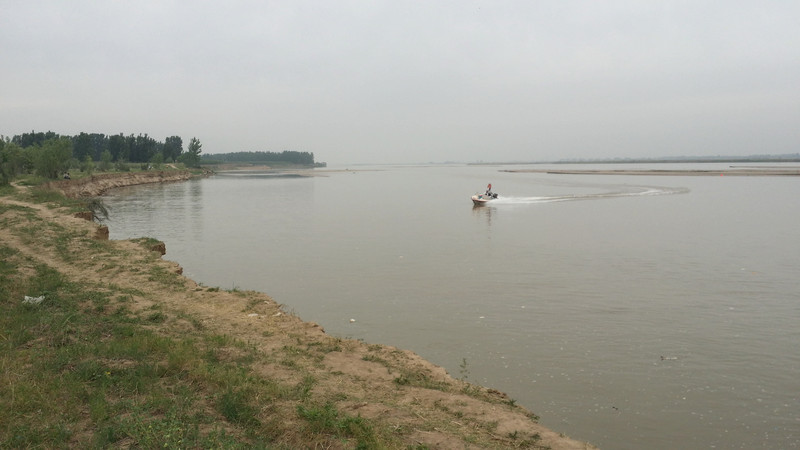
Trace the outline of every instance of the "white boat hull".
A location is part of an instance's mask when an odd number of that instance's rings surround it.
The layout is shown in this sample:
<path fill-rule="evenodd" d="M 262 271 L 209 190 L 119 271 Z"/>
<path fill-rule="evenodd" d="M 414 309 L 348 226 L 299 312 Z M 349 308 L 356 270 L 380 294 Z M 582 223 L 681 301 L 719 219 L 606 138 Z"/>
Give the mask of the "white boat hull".
<path fill-rule="evenodd" d="M 495 199 L 496 197 L 483 194 L 476 194 L 471 197 L 471 198 L 475 206 L 482 206 Z"/>

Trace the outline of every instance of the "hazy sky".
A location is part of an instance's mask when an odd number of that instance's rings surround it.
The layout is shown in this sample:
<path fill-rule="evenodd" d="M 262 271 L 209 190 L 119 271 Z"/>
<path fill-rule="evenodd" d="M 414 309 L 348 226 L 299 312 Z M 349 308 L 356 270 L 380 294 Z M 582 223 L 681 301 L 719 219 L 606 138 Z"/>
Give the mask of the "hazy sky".
<path fill-rule="evenodd" d="M 317 160 L 331 164 L 463 161 L 534 161 L 577 158 L 798 153 L 800 149 L 800 4 L 797 0 L 655 1 L 554 0 L 550 1 L 302 1 L 0 0 L 0 134 L 11 136 L 32 130 L 62 133 L 148 134 L 159 140 L 172 135 L 200 138 L 204 153 L 293 150 L 314 152 Z"/>

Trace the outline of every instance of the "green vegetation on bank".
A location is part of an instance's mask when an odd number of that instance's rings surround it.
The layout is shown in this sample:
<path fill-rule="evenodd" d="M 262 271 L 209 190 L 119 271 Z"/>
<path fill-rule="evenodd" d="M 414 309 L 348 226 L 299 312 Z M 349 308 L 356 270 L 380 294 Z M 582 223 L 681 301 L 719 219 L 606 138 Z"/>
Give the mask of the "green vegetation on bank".
<path fill-rule="evenodd" d="M 262 151 L 252 151 L 248 152 L 239 152 L 212 154 L 204 154 L 201 158 L 201 163 L 210 165 L 229 164 L 250 164 L 257 165 L 261 164 L 282 166 L 280 165 L 291 165 L 321 167 L 327 166 L 324 162 L 319 163 L 315 162 L 314 156 L 313 152 L 284 151 L 280 152 Z"/>
<path fill-rule="evenodd" d="M 49 179 L 59 178 L 78 170 L 90 175 L 96 170 L 107 172 L 113 170 L 123 172 L 131 170 L 131 166 L 139 166 L 144 170 L 169 164 L 180 164 L 185 167 L 194 168 L 199 167 L 202 150 L 202 145 L 198 139 L 192 137 L 185 152 L 182 139 L 177 136 L 171 136 L 160 142 L 146 135 L 133 136 L 93 134 L 81 133 L 75 136 L 62 136 L 52 132 L 31 132 L 9 138 L 0 136 L 0 184 L 7 184 L 17 175 L 34 174 Z"/>

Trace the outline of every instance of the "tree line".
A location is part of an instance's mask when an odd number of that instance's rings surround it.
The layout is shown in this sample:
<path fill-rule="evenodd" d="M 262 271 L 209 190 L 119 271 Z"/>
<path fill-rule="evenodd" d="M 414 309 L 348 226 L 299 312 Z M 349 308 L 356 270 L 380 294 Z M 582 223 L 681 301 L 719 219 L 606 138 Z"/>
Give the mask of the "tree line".
<path fill-rule="evenodd" d="M 284 163 L 300 165 L 315 165 L 313 152 L 285 151 L 280 152 L 262 151 L 249 151 L 247 152 L 236 152 L 220 154 L 206 155 L 201 156 L 204 161 L 210 161 L 228 163 Z"/>
<path fill-rule="evenodd" d="M 109 170 L 115 163 L 118 170 L 126 170 L 128 163 L 157 164 L 180 162 L 189 167 L 199 167 L 202 145 L 198 139 L 194 137 L 190 140 L 187 150 L 184 151 L 182 138 L 178 136 L 167 137 L 162 143 L 145 134 L 133 135 L 106 135 L 98 133 L 81 133 L 74 136 L 60 135 L 51 131 L 45 132 L 32 131 L 11 137 L 0 136 L 0 184 L 6 184 L 17 175 L 33 173 L 46 178 L 57 178 L 71 169 L 92 170 L 99 164 L 101 170 Z"/>

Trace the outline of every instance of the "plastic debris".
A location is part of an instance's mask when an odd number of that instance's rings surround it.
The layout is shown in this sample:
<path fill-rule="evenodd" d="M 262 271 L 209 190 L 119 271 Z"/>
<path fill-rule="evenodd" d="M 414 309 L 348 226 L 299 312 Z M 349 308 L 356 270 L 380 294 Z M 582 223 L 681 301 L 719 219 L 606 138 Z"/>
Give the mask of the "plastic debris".
<path fill-rule="evenodd" d="M 25 304 L 33 305 L 37 305 L 43 302 L 45 298 L 44 295 L 37 297 L 33 297 L 25 295 L 23 300 L 22 303 Z"/>

